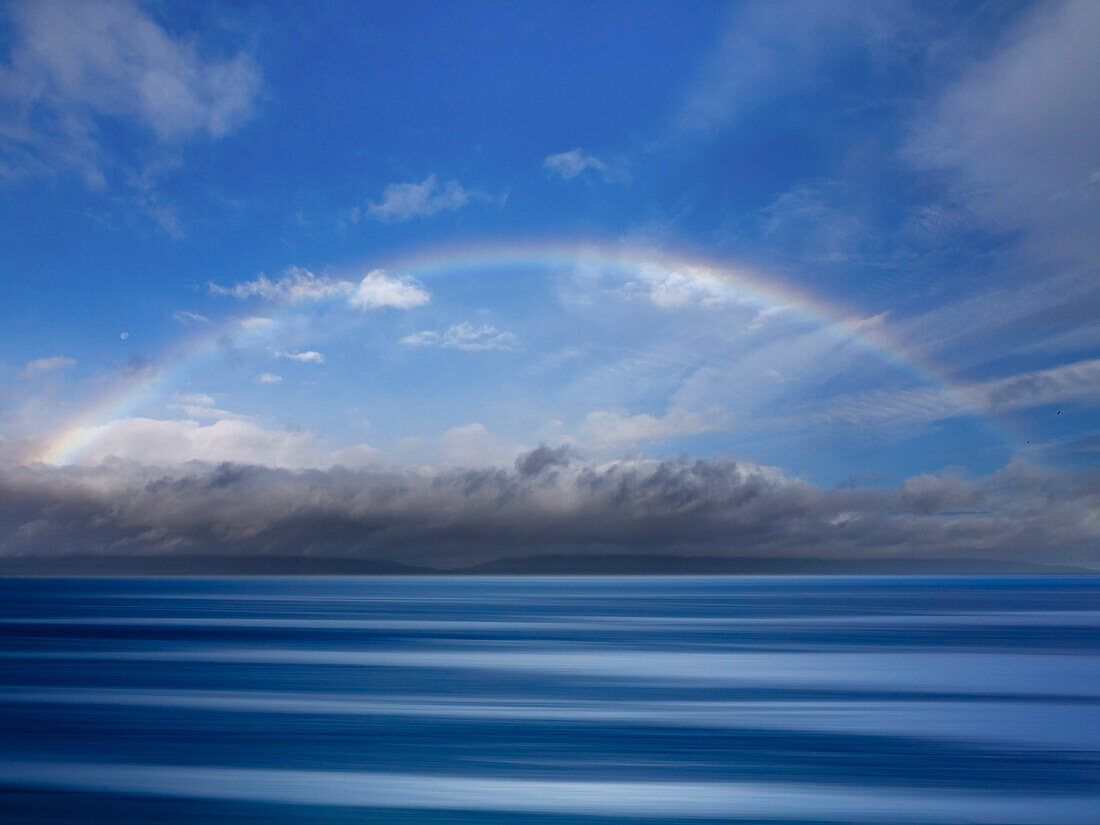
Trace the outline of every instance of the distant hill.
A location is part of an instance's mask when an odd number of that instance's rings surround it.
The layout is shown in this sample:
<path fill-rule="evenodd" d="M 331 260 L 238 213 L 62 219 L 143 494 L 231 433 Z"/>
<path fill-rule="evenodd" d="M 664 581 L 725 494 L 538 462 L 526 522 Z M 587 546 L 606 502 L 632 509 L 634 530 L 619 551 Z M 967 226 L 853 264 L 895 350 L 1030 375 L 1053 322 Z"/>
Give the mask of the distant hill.
<path fill-rule="evenodd" d="M 594 554 L 590 555 L 544 555 L 501 559 L 458 571 L 464 574 L 488 575 L 933 575 L 1062 574 L 1086 574 L 1098 572 L 1070 566 L 1057 566 L 1023 562 L 1010 562 L 967 559 L 867 559 L 835 560 L 812 558 L 776 557 L 715 557 L 695 556 Z"/>
<path fill-rule="evenodd" d="M 136 556 L 74 555 L 47 557 L 26 557 L 0 558 L 0 576 L 291 576 L 330 575 L 337 576 L 412 575 L 435 574 L 434 570 L 384 560 L 337 558 L 262 556 L 222 556 L 212 555 L 154 555 Z"/>
<path fill-rule="evenodd" d="M 639 554 L 553 554 L 505 558 L 466 568 L 441 570 L 384 560 L 302 556 L 136 555 L 131 556 L 74 554 L 65 556 L 0 558 L 0 576 L 263 576 L 508 575 L 617 575 L 1096 575 L 1099 571 L 1062 565 L 968 559 L 861 559 L 835 560 L 783 557 L 722 557 Z"/>

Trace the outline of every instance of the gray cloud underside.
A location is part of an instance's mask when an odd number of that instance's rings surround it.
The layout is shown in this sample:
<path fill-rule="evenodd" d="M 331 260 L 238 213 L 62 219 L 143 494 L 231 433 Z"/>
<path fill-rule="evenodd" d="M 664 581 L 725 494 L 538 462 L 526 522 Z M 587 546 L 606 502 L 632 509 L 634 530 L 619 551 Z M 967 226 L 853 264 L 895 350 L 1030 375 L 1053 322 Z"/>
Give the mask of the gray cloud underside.
<path fill-rule="evenodd" d="M 497 558 L 551 552 L 625 552 L 736 556 L 883 557 L 977 557 L 1088 564 L 1100 561 L 1097 537 L 1100 478 L 1067 479 L 1020 462 L 978 481 L 949 476 L 918 476 L 896 489 L 826 490 L 730 459 L 639 461 L 593 464 L 566 451 L 542 448 L 519 458 L 513 468 L 478 470 L 279 470 L 253 466 L 192 464 L 169 470 L 116 461 L 89 468 L 18 467 L 0 471 L 0 554 L 8 556 L 85 553 L 252 554 L 356 557 L 441 567 L 466 565 Z"/>

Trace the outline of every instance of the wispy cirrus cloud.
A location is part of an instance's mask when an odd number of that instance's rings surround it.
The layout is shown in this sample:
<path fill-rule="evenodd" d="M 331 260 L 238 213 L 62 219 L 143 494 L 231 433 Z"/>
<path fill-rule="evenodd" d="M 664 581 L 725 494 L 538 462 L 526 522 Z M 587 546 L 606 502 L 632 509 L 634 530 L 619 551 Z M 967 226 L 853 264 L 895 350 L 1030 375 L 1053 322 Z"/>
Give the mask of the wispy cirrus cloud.
<path fill-rule="evenodd" d="M 921 167 L 950 171 L 956 176 L 953 196 L 996 229 L 1026 229 L 1033 247 L 1073 263 L 1093 267 L 1100 247 L 1096 227 L 1100 217 L 1100 161 L 1095 150 L 1100 138 L 1100 88 L 1094 80 L 1100 73 L 1100 50 L 1095 49 L 1096 33 L 1100 28 L 1100 6 L 1090 0 L 1068 0 L 1060 3 L 1040 4 L 1019 19 L 1017 27 L 989 57 L 972 63 L 913 119 L 905 156 Z"/>
<path fill-rule="evenodd" d="M 173 318 L 178 322 L 185 325 L 192 324 L 210 324 L 210 319 L 198 313 L 181 310 L 173 313 Z"/>
<path fill-rule="evenodd" d="M 609 168 L 608 164 L 582 149 L 578 147 L 568 151 L 550 155 L 545 158 L 543 166 L 552 174 L 566 181 L 577 177 L 586 171 L 591 170 L 602 174 L 607 172 Z"/>
<path fill-rule="evenodd" d="M 420 182 L 393 183 L 386 186 L 380 200 L 370 202 L 364 207 L 354 207 L 344 212 L 342 219 L 347 223 L 355 224 L 365 218 L 391 223 L 398 223 L 417 218 L 427 218 L 442 212 L 456 211 L 472 203 L 494 201 L 495 197 L 479 189 L 465 187 L 456 180 L 442 181 L 433 173 Z"/>
<path fill-rule="evenodd" d="M 487 324 L 477 325 L 467 322 L 462 322 L 442 331 L 426 330 L 401 338 L 400 342 L 408 346 L 426 347 L 433 346 L 469 351 L 515 351 L 522 348 L 519 338 L 512 332 L 498 330 L 495 326 Z"/>
<path fill-rule="evenodd" d="M 1089 359 L 990 380 L 960 384 L 949 390 L 941 387 L 921 387 L 892 390 L 878 390 L 829 399 L 822 410 L 813 413 L 812 417 L 853 426 L 868 427 L 887 424 L 912 424 L 944 420 L 977 412 L 991 414 L 1080 401 L 1100 403 L 1100 359 Z"/>
<path fill-rule="evenodd" d="M 798 89 L 812 87 L 825 74 L 822 70 L 840 49 L 853 49 L 869 57 L 873 66 L 891 60 L 900 34 L 912 34 L 922 24 L 903 1 L 869 5 L 851 0 L 823 3 L 806 0 L 775 0 L 771 2 L 749 2 L 736 5 L 714 51 L 703 64 L 698 77 L 690 89 L 673 123 L 677 132 L 716 133 L 730 126 L 760 101 Z"/>
<path fill-rule="evenodd" d="M 28 377 L 32 377 L 43 373 L 57 371 L 75 366 L 77 363 L 76 359 L 64 356 L 53 356 L 32 360 L 26 364 L 24 370 L 24 375 Z"/>

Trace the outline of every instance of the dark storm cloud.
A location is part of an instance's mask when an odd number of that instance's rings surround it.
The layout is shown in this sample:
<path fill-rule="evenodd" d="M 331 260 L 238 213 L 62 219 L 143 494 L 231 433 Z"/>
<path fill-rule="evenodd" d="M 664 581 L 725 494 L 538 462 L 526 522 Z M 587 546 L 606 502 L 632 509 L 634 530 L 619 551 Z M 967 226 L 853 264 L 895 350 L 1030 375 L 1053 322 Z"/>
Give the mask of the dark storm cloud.
<path fill-rule="evenodd" d="M 281 470 L 253 466 L 192 464 L 166 470 L 118 461 L 87 468 L 18 467 L 0 472 L 0 553 L 7 555 L 86 553 L 152 553 L 359 557 L 444 567 L 536 553 L 630 552 L 736 556 L 762 555 L 834 558 L 881 556 L 922 557 L 948 556 L 1087 562 L 1097 560 L 1096 519 L 1100 497 L 1096 479 L 1067 480 L 1021 463 L 978 481 L 929 474 L 907 480 L 899 489 L 824 489 L 733 459 L 594 462 L 544 447 L 518 458 L 514 468 L 467 470 Z"/>
<path fill-rule="evenodd" d="M 570 448 L 566 446 L 552 448 L 543 445 L 517 458 L 515 464 L 518 475 L 524 478 L 538 475 L 555 466 L 567 466 L 571 455 Z"/>

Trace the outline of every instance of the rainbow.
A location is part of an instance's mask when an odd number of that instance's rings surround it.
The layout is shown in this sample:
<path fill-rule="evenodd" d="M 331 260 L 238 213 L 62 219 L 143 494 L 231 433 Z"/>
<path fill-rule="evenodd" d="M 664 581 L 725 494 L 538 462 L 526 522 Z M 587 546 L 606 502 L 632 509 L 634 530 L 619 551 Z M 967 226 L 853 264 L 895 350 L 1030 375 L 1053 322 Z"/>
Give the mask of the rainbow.
<path fill-rule="evenodd" d="M 350 281 L 375 268 L 423 282 L 506 266 L 540 272 L 587 267 L 634 277 L 645 271 L 675 274 L 678 278 L 742 306 L 783 309 L 880 358 L 894 368 L 944 392 L 958 408 L 986 418 L 986 412 L 949 374 L 891 336 L 885 325 L 857 317 L 840 306 L 782 280 L 761 273 L 755 269 L 694 254 L 640 246 L 582 241 L 510 241 L 437 247 L 346 270 Z M 134 377 L 114 387 L 86 407 L 30 459 L 56 465 L 74 463 L 95 441 L 105 423 L 132 415 L 137 408 L 174 390 L 217 354 L 220 342 L 227 335 L 270 335 L 302 304 L 285 305 L 269 313 L 262 326 L 256 319 L 235 318 L 179 343 L 161 359 L 162 368 L 154 374 Z"/>

